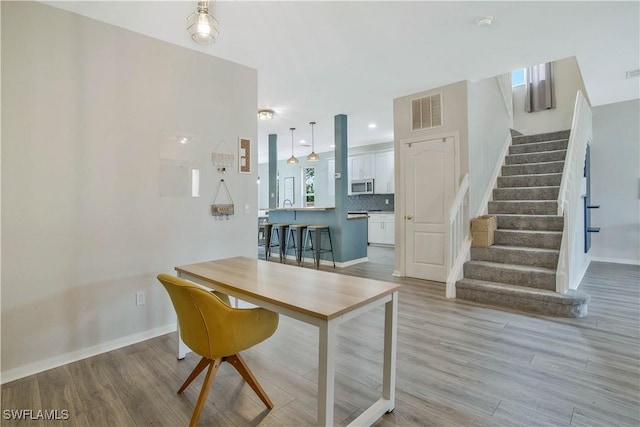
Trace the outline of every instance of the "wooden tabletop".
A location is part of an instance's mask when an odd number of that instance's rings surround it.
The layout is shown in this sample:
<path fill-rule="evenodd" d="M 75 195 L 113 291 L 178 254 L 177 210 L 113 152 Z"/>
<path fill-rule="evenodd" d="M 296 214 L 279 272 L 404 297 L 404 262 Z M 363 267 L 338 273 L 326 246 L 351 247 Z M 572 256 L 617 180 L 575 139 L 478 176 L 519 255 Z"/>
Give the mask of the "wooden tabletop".
<path fill-rule="evenodd" d="M 237 293 L 247 295 L 324 320 L 329 320 L 347 313 L 370 302 L 396 291 L 401 285 L 392 283 L 343 275 L 245 257 L 235 257 L 176 267 L 176 271 L 196 277 L 206 283 L 211 283 L 224 292 L 224 289 Z"/>

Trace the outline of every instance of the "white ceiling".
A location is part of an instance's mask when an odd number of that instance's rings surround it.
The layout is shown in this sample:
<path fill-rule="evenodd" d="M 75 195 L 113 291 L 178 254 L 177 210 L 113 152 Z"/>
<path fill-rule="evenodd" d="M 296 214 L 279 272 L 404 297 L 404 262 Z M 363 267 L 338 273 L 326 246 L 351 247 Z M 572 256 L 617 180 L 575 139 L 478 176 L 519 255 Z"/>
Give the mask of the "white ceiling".
<path fill-rule="evenodd" d="M 529 65 L 572 56 L 577 57 L 593 106 L 640 98 L 639 79 L 625 80 L 625 72 L 640 68 L 640 2 L 573 2 L 480 2 L 388 1 L 384 2 L 294 1 L 221 1 L 213 4 L 213 14 L 220 22 L 220 36 L 214 44 L 206 46 L 194 44 L 186 30 L 186 18 L 195 8 L 194 1 L 81 1 L 45 2 L 45 3 L 179 45 L 258 69 L 258 108 L 270 107 L 278 113 L 273 120 L 259 122 L 259 162 L 266 162 L 268 134 L 278 133 L 279 158 L 289 157 L 291 150 L 291 127 L 295 127 L 296 156 L 305 156 L 311 148 L 299 146 L 299 139 L 310 141 L 310 121 L 316 121 L 315 132 L 316 152 L 328 151 L 334 138 L 333 116 L 343 113 L 348 115 L 350 146 L 393 141 L 393 98 L 464 80 L 475 81 Z M 473 22 L 485 14 L 495 17 L 491 27 L 479 28 Z M 370 122 L 378 124 L 376 129 L 367 128 Z"/>

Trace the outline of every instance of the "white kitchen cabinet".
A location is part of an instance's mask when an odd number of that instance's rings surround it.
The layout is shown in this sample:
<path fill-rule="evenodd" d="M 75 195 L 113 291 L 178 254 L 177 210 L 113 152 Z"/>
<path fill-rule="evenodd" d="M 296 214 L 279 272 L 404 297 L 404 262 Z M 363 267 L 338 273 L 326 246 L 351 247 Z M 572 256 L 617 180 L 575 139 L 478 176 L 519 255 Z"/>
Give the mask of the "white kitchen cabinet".
<path fill-rule="evenodd" d="M 375 153 L 375 167 L 374 190 L 375 194 L 394 194 L 394 150 L 387 150 L 385 151 L 380 151 Z"/>
<path fill-rule="evenodd" d="M 368 241 L 370 244 L 395 245 L 395 216 L 391 213 L 383 213 L 379 214 L 369 213 L 368 230 Z"/>
<path fill-rule="evenodd" d="M 355 180 L 368 179 L 374 178 L 374 154 L 363 154 L 359 155 L 349 156 L 349 180 L 351 181 Z"/>

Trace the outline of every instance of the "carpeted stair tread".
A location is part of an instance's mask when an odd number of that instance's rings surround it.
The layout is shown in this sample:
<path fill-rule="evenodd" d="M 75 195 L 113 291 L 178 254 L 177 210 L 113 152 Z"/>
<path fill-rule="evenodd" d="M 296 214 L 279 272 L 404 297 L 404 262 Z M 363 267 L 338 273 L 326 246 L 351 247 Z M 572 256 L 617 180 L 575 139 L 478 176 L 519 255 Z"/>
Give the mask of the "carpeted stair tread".
<path fill-rule="evenodd" d="M 493 201 L 542 201 L 557 200 L 560 187 L 558 186 L 543 186 L 535 187 L 507 187 L 497 188 L 493 190 Z"/>
<path fill-rule="evenodd" d="M 537 142 L 550 141 L 561 139 L 569 139 L 570 134 L 570 130 L 559 131 L 530 135 L 516 136 L 512 137 L 512 144 L 516 145 L 520 144 L 524 144 Z"/>
<path fill-rule="evenodd" d="M 516 154 L 533 153 L 549 151 L 560 150 L 566 150 L 568 146 L 568 139 L 560 139 L 556 140 L 546 141 L 539 142 L 527 143 L 509 146 L 509 155 Z"/>
<path fill-rule="evenodd" d="M 562 231 L 564 226 L 564 219 L 562 216 L 554 215 L 531 215 L 509 214 L 496 214 L 498 226 L 499 229 L 506 230 L 523 230 L 557 231 Z"/>
<path fill-rule="evenodd" d="M 530 163 L 515 165 L 506 165 L 502 166 L 502 176 L 526 175 L 535 174 L 539 174 L 562 173 L 564 166 L 564 161 L 553 161 L 549 162 Z"/>
<path fill-rule="evenodd" d="M 531 266 L 527 266 L 512 264 L 506 264 L 487 261 L 467 261 L 463 267 L 465 278 L 484 280 L 542 289 L 555 290 L 556 284 L 556 274 L 555 269 Z"/>
<path fill-rule="evenodd" d="M 552 249 L 559 249 L 562 238 L 562 231 L 556 231 L 524 230 L 502 229 L 498 228 L 494 233 L 494 244 L 503 245 Z"/>
<path fill-rule="evenodd" d="M 555 151 L 538 152 L 532 153 L 514 154 L 510 154 L 505 157 L 505 164 L 507 165 L 526 164 L 548 162 L 557 161 L 564 161 L 566 156 L 566 150 L 553 150 Z"/>
<path fill-rule="evenodd" d="M 488 202 L 488 214 L 511 214 L 534 215 L 552 215 L 557 214 L 557 200 L 553 199 L 549 200 L 496 200 Z"/>
<path fill-rule="evenodd" d="M 532 187 L 560 186 L 562 177 L 562 173 L 551 173 L 547 174 L 535 174 L 515 175 L 500 177 L 498 177 L 497 184 L 497 188 L 509 188 Z"/>
<path fill-rule="evenodd" d="M 493 245 L 486 247 L 472 247 L 470 252 L 472 261 L 486 261 L 499 263 L 541 267 L 555 269 L 557 266 L 559 255 L 559 249 L 537 248 L 506 245 Z"/>
<path fill-rule="evenodd" d="M 464 278 L 457 282 L 456 287 L 457 297 L 469 300 L 538 313 L 555 316 L 579 318 L 587 315 L 587 305 L 590 300 L 590 295 L 579 291 L 571 290 L 563 294 L 554 291 L 537 289 L 474 279 Z"/>

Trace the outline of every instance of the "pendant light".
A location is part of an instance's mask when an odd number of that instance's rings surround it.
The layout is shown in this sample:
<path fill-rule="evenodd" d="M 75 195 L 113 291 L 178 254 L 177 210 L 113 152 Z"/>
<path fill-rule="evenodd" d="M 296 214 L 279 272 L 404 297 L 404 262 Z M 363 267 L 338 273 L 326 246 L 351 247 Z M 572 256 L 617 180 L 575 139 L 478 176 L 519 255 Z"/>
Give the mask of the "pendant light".
<path fill-rule="evenodd" d="M 312 152 L 307 156 L 307 160 L 310 161 L 317 161 L 320 159 L 319 155 L 315 153 L 314 148 L 314 126 L 316 123 L 312 121 L 310 124 L 312 128 Z"/>
<path fill-rule="evenodd" d="M 187 29 L 192 39 L 199 44 L 210 44 L 215 41 L 219 33 L 218 27 L 219 23 L 213 16 L 209 14 L 209 1 L 197 1 L 197 12 L 191 13 L 187 19 Z"/>
<path fill-rule="evenodd" d="M 287 164 L 298 164 L 299 162 L 297 158 L 295 157 L 293 152 L 294 150 L 294 140 L 293 131 L 296 129 L 294 128 L 290 128 L 291 132 L 291 138 L 292 142 L 291 144 L 292 152 L 292 156 L 287 160 Z"/>

